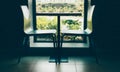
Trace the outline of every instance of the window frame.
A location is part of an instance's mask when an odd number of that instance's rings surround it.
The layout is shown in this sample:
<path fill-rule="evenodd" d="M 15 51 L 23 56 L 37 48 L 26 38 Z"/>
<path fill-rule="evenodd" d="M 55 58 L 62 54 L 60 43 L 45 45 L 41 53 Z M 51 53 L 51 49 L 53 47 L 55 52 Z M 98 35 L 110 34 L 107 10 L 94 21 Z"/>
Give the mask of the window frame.
<path fill-rule="evenodd" d="M 61 14 L 57 13 L 36 13 L 36 0 L 31 0 L 33 1 L 32 4 L 33 5 L 32 8 L 33 13 L 32 11 L 33 19 L 33 30 L 37 30 L 36 23 L 37 19 L 36 21 L 36 16 L 57 16 L 58 22 L 57 21 L 58 25 L 57 26 L 58 30 L 57 34 L 58 36 L 58 40 L 61 40 L 60 39 L 60 16 L 79 16 L 83 14 L 79 13 L 59 13 Z M 88 28 L 87 27 L 87 12 L 88 4 L 88 0 L 84 0 L 84 20 L 83 18 L 84 22 L 83 20 L 84 24 L 83 22 L 84 26 L 84 29 Z M 46 42 L 44 41 L 37 41 L 36 37 L 37 39 L 36 35 L 34 38 L 34 42 Z M 82 41 L 85 42 L 86 42 L 86 41 Z M 84 39 L 86 40 L 86 38 Z M 47 42 L 49 42 L 48 40 Z M 61 41 L 57 41 L 59 42 Z M 50 42 L 51 42 L 51 41 L 50 40 Z"/>

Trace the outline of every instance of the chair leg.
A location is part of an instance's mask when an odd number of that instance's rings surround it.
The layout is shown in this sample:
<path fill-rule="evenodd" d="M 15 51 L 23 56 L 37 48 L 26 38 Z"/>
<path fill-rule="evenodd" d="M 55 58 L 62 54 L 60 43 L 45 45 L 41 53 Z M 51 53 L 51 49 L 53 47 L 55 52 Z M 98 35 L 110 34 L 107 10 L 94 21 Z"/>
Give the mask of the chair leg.
<path fill-rule="evenodd" d="M 89 37 L 90 41 L 90 44 L 91 50 L 95 58 L 97 64 L 99 64 L 98 56 L 97 55 L 94 43 L 92 40 L 93 39 Z"/>
<path fill-rule="evenodd" d="M 56 47 L 56 42 L 55 44 L 56 38 L 55 34 L 53 34 L 52 38 L 53 36 L 53 45 L 55 49 Z"/>
<path fill-rule="evenodd" d="M 63 43 L 64 35 L 62 35 L 61 40 L 60 46 L 62 47 Z"/>
<path fill-rule="evenodd" d="M 23 40 L 23 48 L 25 48 L 29 47 L 29 36 L 25 36 Z M 18 58 L 17 64 L 19 64 L 21 61 L 21 59 L 23 55 L 21 55 L 21 52 Z"/>

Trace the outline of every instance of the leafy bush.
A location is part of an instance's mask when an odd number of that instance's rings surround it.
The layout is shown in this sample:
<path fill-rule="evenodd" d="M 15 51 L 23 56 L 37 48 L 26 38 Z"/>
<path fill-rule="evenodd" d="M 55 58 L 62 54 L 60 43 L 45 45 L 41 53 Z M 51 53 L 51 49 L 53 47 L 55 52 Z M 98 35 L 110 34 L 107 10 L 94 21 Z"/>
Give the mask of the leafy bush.
<path fill-rule="evenodd" d="M 50 19 L 46 17 L 48 16 L 37 16 L 37 29 L 44 30 L 53 29 L 57 29 L 57 17 L 50 17 L 54 19 Z"/>
<path fill-rule="evenodd" d="M 62 23 L 63 25 L 67 24 L 68 29 L 71 30 L 77 30 L 82 29 L 80 27 L 82 23 L 77 20 L 63 20 Z"/>

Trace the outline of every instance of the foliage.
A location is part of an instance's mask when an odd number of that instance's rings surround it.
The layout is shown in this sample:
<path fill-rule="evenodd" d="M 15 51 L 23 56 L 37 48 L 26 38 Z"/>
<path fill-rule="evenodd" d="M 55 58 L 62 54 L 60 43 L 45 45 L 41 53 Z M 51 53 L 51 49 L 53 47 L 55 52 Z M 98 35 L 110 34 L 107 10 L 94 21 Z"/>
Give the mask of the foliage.
<path fill-rule="evenodd" d="M 54 19 L 50 19 L 45 16 L 37 16 L 37 29 L 45 30 L 50 29 L 56 29 L 57 27 L 57 17 L 50 17 Z"/>
<path fill-rule="evenodd" d="M 67 12 L 71 13 L 78 12 L 82 13 L 83 16 L 84 8 L 84 2 L 79 2 L 75 4 L 67 3 L 45 3 L 41 4 L 43 3 L 38 3 L 37 2 L 36 7 L 38 14 L 39 12 L 42 13 L 46 13 L 44 12 L 48 13 L 50 12 L 53 13 L 51 12 L 60 13 L 62 12 L 63 13 Z"/>
<path fill-rule="evenodd" d="M 82 23 L 77 20 L 63 20 L 62 23 L 63 25 L 67 24 L 68 29 L 71 30 L 79 30 Z"/>

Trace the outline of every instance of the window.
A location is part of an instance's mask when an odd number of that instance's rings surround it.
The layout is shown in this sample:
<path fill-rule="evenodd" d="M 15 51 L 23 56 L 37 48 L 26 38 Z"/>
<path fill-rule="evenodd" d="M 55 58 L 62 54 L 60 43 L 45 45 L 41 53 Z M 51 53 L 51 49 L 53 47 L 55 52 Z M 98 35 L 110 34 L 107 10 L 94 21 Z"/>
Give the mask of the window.
<path fill-rule="evenodd" d="M 35 0 L 35 3 L 33 4 L 34 6 L 32 7 L 36 9 L 32 10 L 35 11 L 34 16 L 35 20 L 32 21 L 37 21 L 32 24 L 34 24 L 33 28 L 34 27 L 39 30 L 39 29 L 41 30 L 45 30 L 56 29 L 58 34 L 58 27 L 60 27 L 60 30 L 68 30 L 66 29 L 73 30 L 83 30 L 84 28 L 84 7 L 85 9 L 84 5 L 85 7 L 84 1 L 86 0 Z M 66 36 L 65 39 L 67 41 L 74 42 L 72 41 L 81 42 L 83 39 L 83 37 L 79 36 L 73 37 L 75 36 Z M 52 39 L 48 38 L 50 37 L 45 37 L 45 35 L 43 39 L 40 39 L 40 35 L 39 37 L 35 37 L 35 41 L 38 41 L 51 42 Z M 57 25 L 61 24 L 60 25 L 60 26 Z M 58 35 L 57 33 L 56 35 Z M 58 18 L 59 17 L 61 18 Z"/>

